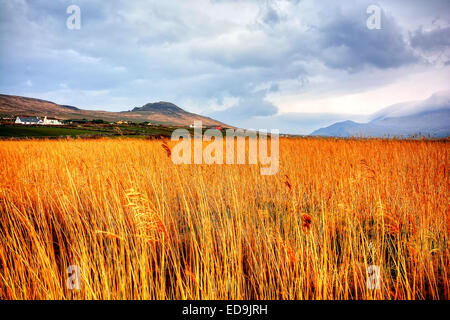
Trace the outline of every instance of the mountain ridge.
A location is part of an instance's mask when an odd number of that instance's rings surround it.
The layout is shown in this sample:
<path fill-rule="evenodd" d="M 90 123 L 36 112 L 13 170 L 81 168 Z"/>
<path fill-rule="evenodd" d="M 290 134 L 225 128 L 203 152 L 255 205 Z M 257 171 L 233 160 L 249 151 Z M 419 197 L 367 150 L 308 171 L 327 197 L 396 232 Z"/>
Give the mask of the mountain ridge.
<path fill-rule="evenodd" d="M 226 125 L 221 122 L 211 118 L 186 111 L 172 103 L 168 102 L 162 102 L 148 103 L 141 107 L 136 107 L 129 111 L 113 112 L 98 110 L 87 110 L 68 105 L 61 105 L 50 101 L 27 97 L 12 95 L 0 94 L 0 115 L 15 116 L 23 115 L 32 116 L 46 116 L 58 118 L 62 120 L 75 119 L 85 119 L 90 120 L 97 119 L 101 119 L 112 122 L 121 120 L 124 121 L 143 122 L 147 121 L 155 124 L 178 125 L 188 126 L 195 121 L 201 121 L 205 125 L 213 126 L 218 125 L 222 126 Z"/>
<path fill-rule="evenodd" d="M 366 123 L 360 123 L 352 121 L 345 121 L 337 122 L 327 127 L 321 128 L 311 133 L 312 136 L 363 137 L 409 136 L 422 135 L 437 137 L 446 137 L 450 135 L 450 91 L 440 91 L 421 101 L 413 101 L 395 104 L 384 108 L 376 112 L 369 117 L 370 121 Z"/>
<path fill-rule="evenodd" d="M 172 103 L 163 101 L 158 101 L 160 102 L 148 103 L 141 107 L 136 107 L 131 110 L 133 112 L 141 112 L 145 111 L 154 112 L 160 111 L 169 112 L 186 112 L 184 110 Z"/>

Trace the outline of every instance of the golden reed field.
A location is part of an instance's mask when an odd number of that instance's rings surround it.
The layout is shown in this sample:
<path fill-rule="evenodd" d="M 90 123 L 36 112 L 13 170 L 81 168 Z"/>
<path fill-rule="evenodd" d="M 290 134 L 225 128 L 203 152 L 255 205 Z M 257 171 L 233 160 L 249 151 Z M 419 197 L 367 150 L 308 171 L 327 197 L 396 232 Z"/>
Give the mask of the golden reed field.
<path fill-rule="evenodd" d="M 175 142 L 168 141 L 169 149 L 162 141 L 125 139 L 0 141 L 0 299 L 448 299 L 450 287 L 449 210 L 449 141 L 408 141 L 369 139 L 296 139 L 280 138 L 280 166 L 277 175 L 261 176 L 258 165 L 174 165 L 168 155 Z M 68 266 L 79 267 L 79 290 L 68 287 Z"/>

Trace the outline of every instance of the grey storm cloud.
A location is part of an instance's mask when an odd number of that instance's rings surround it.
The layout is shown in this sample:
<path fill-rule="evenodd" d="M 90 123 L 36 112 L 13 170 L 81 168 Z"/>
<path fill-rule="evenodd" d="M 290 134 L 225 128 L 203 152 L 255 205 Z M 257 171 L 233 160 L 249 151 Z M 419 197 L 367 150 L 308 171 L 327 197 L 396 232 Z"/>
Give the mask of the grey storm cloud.
<path fill-rule="evenodd" d="M 369 30 L 365 25 L 359 22 L 364 19 L 365 10 L 358 10 L 359 14 L 346 15 L 346 16 L 338 14 L 336 18 L 327 23 L 319 29 L 321 45 L 320 49 L 324 63 L 331 67 L 351 70 L 360 69 L 368 65 L 371 65 L 378 68 L 387 68 L 398 67 L 415 62 L 419 59 L 409 47 L 402 34 L 402 31 L 393 17 L 387 15 L 382 12 L 381 19 L 381 30 Z"/>
<path fill-rule="evenodd" d="M 169 100 L 193 112 L 202 112 L 237 125 L 276 116 L 279 121 L 287 121 L 286 117 L 279 116 L 279 107 L 267 99 L 270 94 L 297 93 L 309 90 L 333 92 L 338 88 L 356 92 L 364 90 L 364 84 L 356 85 L 350 74 L 357 76 L 365 72 L 389 70 L 422 63 L 415 50 L 426 48 L 448 48 L 448 27 L 425 32 L 418 24 L 406 27 L 398 22 L 403 14 L 412 14 L 408 1 L 396 1 L 394 11 L 389 11 L 390 0 L 383 11 L 381 31 L 366 29 L 367 7 L 372 1 L 359 0 L 338 2 L 329 0 L 319 2 L 310 0 L 297 1 L 222 0 L 168 1 L 16 0 L 0 0 L 0 92 L 4 93 L 33 96 L 82 107 L 98 107 L 113 111 L 141 105 L 154 100 Z M 80 5 L 82 16 L 81 30 L 71 32 L 64 26 L 67 18 L 66 7 L 72 4 Z M 333 78 L 333 82 L 324 87 L 313 87 L 310 80 L 318 77 Z M 426 10 L 440 14 L 444 1 L 428 1 Z M 222 105 L 230 96 L 235 103 L 222 107 L 220 111 L 214 111 L 213 105 Z M 420 15 L 421 5 L 417 2 L 418 9 L 412 13 Z M 382 81 L 392 81 L 388 77 Z"/>
<path fill-rule="evenodd" d="M 211 116 L 219 118 L 224 119 L 223 121 L 236 121 L 233 119 L 236 115 L 240 118 L 246 118 L 258 116 L 270 116 L 275 115 L 278 111 L 277 107 L 271 103 L 264 100 L 266 94 L 266 90 L 262 90 L 250 94 L 241 99 L 236 105 L 226 109 L 226 110 L 211 113 Z"/>
<path fill-rule="evenodd" d="M 424 31 L 422 27 L 420 28 L 411 35 L 411 40 L 410 40 L 412 47 L 421 49 L 426 51 L 435 50 L 441 50 L 450 47 L 450 26 L 441 28 L 439 27 L 428 31 Z"/>

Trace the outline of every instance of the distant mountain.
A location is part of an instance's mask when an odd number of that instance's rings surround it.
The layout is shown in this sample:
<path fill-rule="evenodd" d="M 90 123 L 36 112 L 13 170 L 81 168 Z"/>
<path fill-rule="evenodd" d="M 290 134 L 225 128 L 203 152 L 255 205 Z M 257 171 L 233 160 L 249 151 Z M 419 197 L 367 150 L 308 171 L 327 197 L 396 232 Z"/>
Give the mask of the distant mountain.
<path fill-rule="evenodd" d="M 323 128 L 319 129 L 315 131 L 310 135 L 322 135 L 326 136 L 327 135 L 338 136 L 342 137 L 351 135 L 354 131 L 359 129 L 363 124 L 348 120 L 346 121 L 338 122 L 325 128 Z M 331 134 L 326 134 L 328 133 L 333 133 Z"/>
<path fill-rule="evenodd" d="M 156 121 L 167 122 L 167 118 L 174 122 L 179 120 L 183 120 L 185 124 L 192 124 L 194 120 L 201 120 L 203 124 L 208 125 L 224 125 L 220 122 L 212 119 L 208 117 L 202 116 L 192 113 L 186 111 L 172 103 L 160 101 L 161 102 L 149 103 L 141 107 L 135 107 L 130 111 L 125 113 L 127 115 L 132 114 L 147 118 Z"/>
<path fill-rule="evenodd" d="M 175 113 L 181 113 L 185 112 L 184 110 L 172 103 L 168 102 L 164 102 L 160 101 L 161 102 L 149 103 L 141 107 L 137 107 L 132 110 L 134 112 L 140 112 L 144 111 L 151 112 Z"/>
<path fill-rule="evenodd" d="M 84 110 L 73 106 L 61 105 L 48 101 L 38 99 L 16 96 L 0 94 L 0 116 L 44 116 L 53 117 L 64 120 L 67 119 L 102 119 L 108 121 L 116 121 L 123 120 L 137 122 L 142 122 L 146 121 L 159 124 L 188 126 L 197 120 L 208 126 L 224 125 L 224 124 L 211 118 L 188 112 L 170 102 L 163 102 L 149 103 L 141 107 L 130 110 L 132 111 L 114 112 L 91 110 Z"/>
<path fill-rule="evenodd" d="M 402 103 L 393 105 L 385 108 L 373 114 L 368 123 L 361 123 L 350 121 L 339 122 L 327 127 L 316 130 L 310 135 L 327 136 L 349 137 L 353 136 L 357 137 L 361 136 L 366 137 L 406 136 L 421 135 L 436 137 L 445 137 L 450 136 L 450 91 L 442 91 L 434 94 L 426 100 Z"/>

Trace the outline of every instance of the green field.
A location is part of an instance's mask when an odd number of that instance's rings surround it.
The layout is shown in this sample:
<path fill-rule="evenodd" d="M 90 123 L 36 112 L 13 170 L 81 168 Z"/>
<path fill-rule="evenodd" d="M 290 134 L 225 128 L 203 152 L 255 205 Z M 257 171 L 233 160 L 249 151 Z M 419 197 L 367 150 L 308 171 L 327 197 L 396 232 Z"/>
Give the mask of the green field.
<path fill-rule="evenodd" d="M 40 127 L 32 126 L 25 126 L 5 125 L 0 127 L 0 137 L 48 137 L 67 136 L 71 136 L 73 137 L 83 135 L 97 135 L 106 134 L 104 132 L 93 130 L 78 129 L 72 128 L 50 127 L 44 126 Z"/>
<path fill-rule="evenodd" d="M 126 125 L 102 124 L 96 124 L 88 123 L 90 124 L 58 126 L 33 126 L 9 124 L 4 124 L 0 125 L 0 138 L 17 138 L 62 137 L 69 136 L 73 137 L 82 136 L 91 136 L 128 137 L 138 138 L 161 137 L 169 138 L 174 130 L 181 127 L 167 126 L 149 126 L 136 124 Z M 192 128 L 185 127 L 190 133 L 192 135 L 194 131 Z M 207 129 L 203 129 L 203 134 Z"/>
<path fill-rule="evenodd" d="M 90 124 L 73 126 L 58 127 L 50 126 L 29 126 L 9 124 L 0 125 L 0 138 L 4 138 L 51 137 L 71 136 L 72 137 L 93 135 L 96 136 L 108 136 L 115 137 L 128 136 L 137 138 L 156 137 L 162 136 L 169 137 L 176 127 L 154 127 L 135 125 L 120 125 L 102 124 L 94 125 Z"/>

